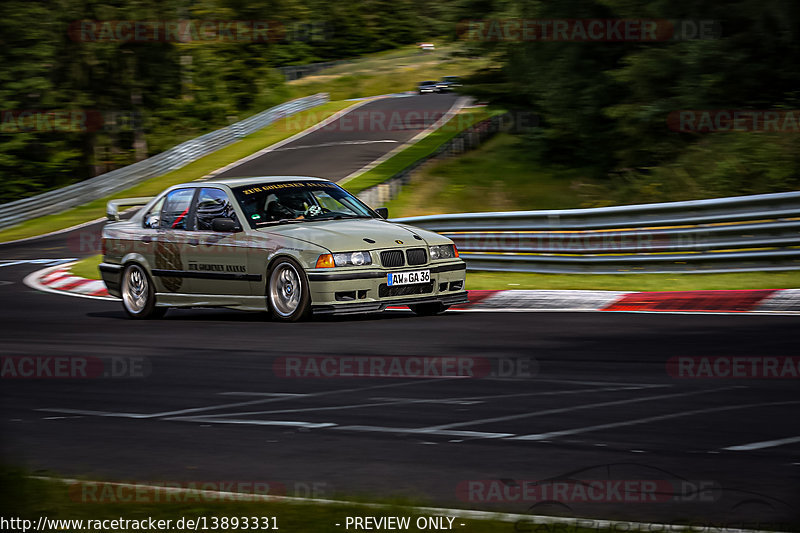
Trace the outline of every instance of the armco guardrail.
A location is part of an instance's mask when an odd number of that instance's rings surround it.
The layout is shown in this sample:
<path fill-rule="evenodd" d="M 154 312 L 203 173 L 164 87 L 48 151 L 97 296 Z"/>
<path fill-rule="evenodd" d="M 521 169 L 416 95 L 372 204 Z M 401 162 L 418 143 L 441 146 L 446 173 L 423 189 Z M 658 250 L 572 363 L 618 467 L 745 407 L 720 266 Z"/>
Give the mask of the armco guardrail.
<path fill-rule="evenodd" d="M 322 104 L 328 101 L 329 97 L 327 93 L 321 93 L 281 104 L 224 128 L 217 130 L 180 144 L 166 151 L 144 160 L 72 185 L 27 198 L 0 205 L 0 228 L 10 226 L 36 217 L 54 213 L 93 201 L 124 190 L 146 180 L 180 168 L 227 145 L 231 144 L 279 119 Z"/>
<path fill-rule="evenodd" d="M 455 241 L 470 270 L 482 270 L 557 273 L 620 273 L 693 272 L 720 272 L 800 269 L 800 192 L 780 193 L 704 200 L 585 209 L 436 215 L 393 219 L 441 233 Z"/>

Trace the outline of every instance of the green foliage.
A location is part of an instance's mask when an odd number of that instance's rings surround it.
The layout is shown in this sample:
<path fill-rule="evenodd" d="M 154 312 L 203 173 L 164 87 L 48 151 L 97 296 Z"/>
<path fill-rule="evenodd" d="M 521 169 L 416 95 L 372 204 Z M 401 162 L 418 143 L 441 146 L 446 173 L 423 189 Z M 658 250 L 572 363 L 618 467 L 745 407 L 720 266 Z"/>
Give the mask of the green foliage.
<path fill-rule="evenodd" d="M 326 0 L 268 0 L 260 3 L 243 0 L 140 0 L 129 2 L 106 0 L 6 0 L 0 4 L 0 110 L 90 110 L 105 117 L 104 127 L 61 131 L 0 129 L 0 203 L 6 202 L 76 182 L 158 153 L 187 139 L 218 128 L 293 97 L 277 67 L 348 58 L 414 43 L 449 31 L 459 17 L 459 2 L 433 4 L 419 0 L 360 0 L 332 3 Z M 271 39 L 265 42 L 226 39 L 134 42 L 80 38 L 80 21 L 259 21 L 268 23 Z M 15 114 L 0 115 L 3 126 L 7 124 Z"/>
<path fill-rule="evenodd" d="M 677 21 L 714 21 L 714 39 L 669 39 L 657 42 L 592 42 L 506 41 L 472 44 L 477 48 L 502 54 L 503 68 L 484 72 L 471 79 L 470 92 L 492 103 L 535 111 L 541 116 L 541 126 L 527 136 L 527 150 L 543 165 L 559 164 L 584 167 L 592 178 L 607 178 L 622 189 L 617 196 L 655 199 L 779 191 L 798 188 L 796 145 L 790 132 L 784 136 L 755 133 L 682 133 L 670 130 L 667 120 L 670 113 L 681 110 L 772 109 L 798 109 L 800 74 L 794 65 L 800 54 L 800 7 L 797 3 L 774 0 L 736 0 L 728 2 L 641 0 L 568 0 L 561 2 L 522 1 L 494 5 L 489 16 L 546 19 L 651 19 Z M 598 203 L 609 203 L 617 198 L 608 197 Z"/>

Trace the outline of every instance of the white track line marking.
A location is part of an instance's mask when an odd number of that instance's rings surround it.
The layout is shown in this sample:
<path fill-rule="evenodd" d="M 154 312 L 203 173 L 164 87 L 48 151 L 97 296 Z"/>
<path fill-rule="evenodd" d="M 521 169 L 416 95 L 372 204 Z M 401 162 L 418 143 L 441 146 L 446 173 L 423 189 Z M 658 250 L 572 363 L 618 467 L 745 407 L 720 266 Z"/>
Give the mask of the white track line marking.
<path fill-rule="evenodd" d="M 721 449 L 729 451 L 745 451 L 762 449 L 772 447 L 780 446 L 788 444 L 792 444 L 800 442 L 800 436 L 797 436 L 767 441 L 756 442 L 747 444 L 727 447 Z"/>
<path fill-rule="evenodd" d="M 406 428 L 375 426 L 361 425 L 351 425 L 349 426 L 338 426 L 332 429 L 345 431 L 390 433 L 407 434 L 435 435 L 453 437 L 465 437 L 498 439 L 512 437 L 516 434 L 510 433 L 486 432 L 463 430 L 436 430 L 424 428 Z"/>
<path fill-rule="evenodd" d="M 483 401 L 475 400 L 447 399 L 426 399 L 420 398 L 416 399 L 412 398 L 382 397 L 374 397 L 369 400 L 381 401 L 396 402 L 404 401 L 408 402 L 432 404 L 453 405 L 472 405 L 481 403 L 485 403 Z"/>
<path fill-rule="evenodd" d="M 561 524 L 575 528 L 620 531 L 682 531 L 687 529 L 687 525 L 659 524 L 576 517 L 572 518 L 525 514 L 503 513 L 463 509 L 424 507 L 407 507 L 406 511 L 418 514 L 441 515 L 464 519 L 497 521 L 510 523 L 541 524 Z M 205 490 L 190 488 L 125 483 L 105 482 L 35 476 L 30 476 L 34 479 L 62 482 L 69 485 L 82 484 L 95 484 L 105 486 L 112 486 L 126 489 L 163 491 L 169 494 L 189 494 L 206 496 L 212 501 L 235 498 L 244 501 L 261 501 L 319 505 L 335 505 L 371 509 L 380 509 L 395 513 L 399 507 L 395 504 L 385 504 L 354 502 L 343 500 L 319 499 Z M 724 533 L 782 533 L 760 530 L 726 528 Z"/>
<path fill-rule="evenodd" d="M 419 133 L 404 143 L 358 170 L 357 170 L 341 179 L 336 183 L 343 185 L 362 174 L 368 171 L 394 156 L 396 154 L 413 145 L 420 140 L 437 130 L 441 127 L 457 114 L 457 112 L 467 104 L 470 99 L 462 97 L 456 99 L 452 106 L 434 124 Z"/>
<path fill-rule="evenodd" d="M 315 412 L 335 410 L 345 410 L 386 406 L 403 404 L 422 403 L 420 400 L 402 400 L 402 401 L 371 403 L 367 403 L 343 405 L 325 406 L 324 407 L 316 406 L 301 408 L 274 410 L 227 413 L 197 416 L 192 418 L 207 420 L 227 417 L 233 414 L 237 416 L 247 416 L 264 415 L 285 414 L 307 412 Z"/>
<path fill-rule="evenodd" d="M 241 412 L 237 412 L 235 416 L 249 416 L 264 415 L 285 414 L 305 412 L 314 412 L 334 410 L 334 411 L 399 405 L 427 403 L 431 400 L 422 399 L 402 398 L 393 400 L 374 403 L 363 403 L 343 405 L 325 406 L 324 407 L 316 406 L 288 409 L 259 411 Z M 206 419 L 230 417 L 232 413 L 220 413 L 222 414 L 208 415 L 192 418 L 201 418 Z M 610 388 L 604 390 L 606 391 L 634 390 L 638 387 L 626 387 L 624 388 Z M 592 392 L 603 391 L 603 389 L 590 389 L 582 392 Z M 533 395 L 548 395 L 550 391 L 541 393 L 530 393 Z"/>
<path fill-rule="evenodd" d="M 626 390 L 633 390 L 649 388 L 635 385 L 625 387 L 617 387 L 586 389 L 563 390 L 555 391 L 528 392 L 524 393 L 515 393 L 499 395 L 464 397 L 452 398 L 448 401 L 461 401 L 480 400 L 483 402 L 497 399 L 501 399 L 517 397 L 536 396 L 546 396 L 567 395 L 585 393 Z M 670 385 L 660 385 L 656 387 L 670 387 Z"/>
<path fill-rule="evenodd" d="M 19 260 L 0 260 L 0 268 L 14 266 L 24 264 L 43 264 L 53 266 L 57 265 L 61 265 L 65 263 L 71 262 L 76 260 L 76 258 L 65 258 L 63 259 L 41 259 Z"/>
<path fill-rule="evenodd" d="M 784 402 L 775 402 L 748 404 L 702 409 L 649 417 L 612 423 L 589 426 L 540 434 L 534 434 L 517 436 L 509 440 L 519 440 L 536 441 L 606 429 L 649 423 L 670 419 L 709 413 L 758 407 L 800 404 L 800 401 L 786 401 Z"/>
<path fill-rule="evenodd" d="M 312 148 L 317 148 L 338 146 L 347 145 L 360 145 L 384 143 L 398 143 L 399 141 L 387 139 L 385 140 L 362 140 L 344 141 L 323 143 L 314 145 L 304 145 L 292 147 L 288 147 L 280 148 L 273 151 L 278 152 Z"/>
<path fill-rule="evenodd" d="M 360 107 L 381 99 L 390 97 L 387 95 L 381 95 L 367 99 L 335 112 L 324 120 L 279 142 L 275 143 L 225 166 L 221 167 L 198 179 L 197 181 L 205 181 L 213 177 L 273 151 L 277 150 L 302 138 L 340 119 L 349 113 Z M 294 115 L 289 115 L 278 120 L 287 119 Z M 297 113 L 305 112 L 301 111 Z"/>
<path fill-rule="evenodd" d="M 519 414 L 488 418 L 429 427 L 425 429 L 437 430 L 476 425 L 550 415 L 582 410 L 621 405 L 672 398 L 685 397 L 704 394 L 708 394 L 725 390 L 740 388 L 739 386 L 734 386 L 730 387 L 723 387 L 707 390 L 668 394 L 612 401 L 558 408 Z"/>
<path fill-rule="evenodd" d="M 269 403 L 287 400 L 292 397 L 277 397 L 264 399 L 202 407 L 148 414 L 140 413 L 91 411 L 87 410 L 59 408 L 46 408 L 36 409 L 36 411 L 101 416 L 127 418 L 156 418 L 180 415 L 244 406 Z M 353 392 L 361 392 L 375 389 L 401 387 L 423 383 L 425 382 L 415 380 L 407 382 L 385 384 L 358 388 L 338 389 L 307 394 L 307 397 L 316 397 Z M 440 378 L 447 381 L 453 378 Z"/>
<path fill-rule="evenodd" d="M 206 423 L 246 425 L 275 426 L 298 427 L 308 429 L 318 429 L 336 426 L 338 424 L 332 423 L 319 423 L 300 421 L 266 420 L 232 419 L 220 419 L 206 420 L 205 417 L 176 417 L 174 418 L 166 418 L 163 420 L 172 421 L 186 421 Z"/>
<path fill-rule="evenodd" d="M 227 396 L 251 396 L 274 397 L 300 397 L 307 396 L 307 394 L 301 393 L 276 393 L 254 392 L 243 392 L 234 391 L 230 392 L 222 392 L 217 394 Z"/>

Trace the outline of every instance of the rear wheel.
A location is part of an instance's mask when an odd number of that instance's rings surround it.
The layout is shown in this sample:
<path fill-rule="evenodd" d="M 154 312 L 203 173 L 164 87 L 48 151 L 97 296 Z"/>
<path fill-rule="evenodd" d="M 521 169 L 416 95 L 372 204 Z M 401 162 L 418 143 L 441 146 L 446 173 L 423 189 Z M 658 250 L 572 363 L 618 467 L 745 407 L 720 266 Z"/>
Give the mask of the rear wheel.
<path fill-rule="evenodd" d="M 310 294 L 307 279 L 303 270 L 296 261 L 289 258 L 283 258 L 276 261 L 270 270 L 267 291 L 267 297 L 271 316 L 277 320 L 293 322 L 308 317 L 310 313 Z"/>
<path fill-rule="evenodd" d="M 419 316 L 430 316 L 442 313 L 446 311 L 450 306 L 449 306 L 436 302 L 432 303 L 429 303 L 413 305 L 409 306 L 412 312 Z"/>
<path fill-rule="evenodd" d="M 136 319 L 162 318 L 167 312 L 167 307 L 156 307 L 156 299 L 153 284 L 143 267 L 137 264 L 129 264 L 123 271 L 121 291 L 123 306 L 129 317 Z"/>

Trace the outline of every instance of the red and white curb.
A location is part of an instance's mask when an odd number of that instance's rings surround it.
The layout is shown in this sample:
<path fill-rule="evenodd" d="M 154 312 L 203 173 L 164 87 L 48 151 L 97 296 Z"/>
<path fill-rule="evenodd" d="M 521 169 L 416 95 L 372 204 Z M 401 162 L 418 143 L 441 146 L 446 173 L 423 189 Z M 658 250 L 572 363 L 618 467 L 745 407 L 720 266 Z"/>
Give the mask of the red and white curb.
<path fill-rule="evenodd" d="M 759 289 L 755 290 L 718 290 L 696 291 L 639 292 L 575 290 L 481 290 L 469 291 L 469 303 L 456 306 L 452 310 L 471 312 L 604 312 L 696 313 L 800 315 L 800 289 Z M 35 272 L 25 278 L 24 283 L 30 287 L 42 291 L 73 296 L 114 301 L 119 300 L 109 295 L 103 281 L 87 279 L 70 274 L 71 262 Z M 389 309 L 406 309 L 399 306 Z"/>
<path fill-rule="evenodd" d="M 470 304 L 454 308 L 465 311 L 585 311 L 668 313 L 776 314 L 800 315 L 800 289 L 759 289 L 755 290 L 730 290 L 635 292 L 573 290 L 527 290 L 469 291 Z"/>
<path fill-rule="evenodd" d="M 117 298 L 110 296 L 103 281 L 88 279 L 71 274 L 70 269 L 74 263 L 68 263 L 37 271 L 29 275 L 23 280 L 24 284 L 34 289 L 46 292 L 93 299 L 116 301 Z"/>

